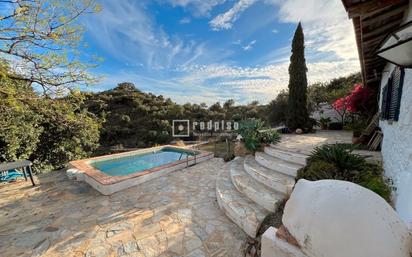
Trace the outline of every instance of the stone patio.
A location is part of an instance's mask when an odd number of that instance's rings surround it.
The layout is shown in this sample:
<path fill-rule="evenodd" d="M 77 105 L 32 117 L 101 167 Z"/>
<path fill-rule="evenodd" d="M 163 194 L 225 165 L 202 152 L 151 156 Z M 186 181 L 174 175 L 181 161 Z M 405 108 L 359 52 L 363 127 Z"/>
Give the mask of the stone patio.
<path fill-rule="evenodd" d="M 247 235 L 226 217 L 217 205 L 215 193 L 216 175 L 224 164 L 223 160 L 214 158 L 198 165 L 181 170 L 109 196 L 103 196 L 83 182 L 70 181 L 62 170 L 37 177 L 40 186 L 31 187 L 29 182 L 21 182 L 0 185 L 0 242 L 1 256 L 100 256 L 136 256 L 140 257 L 169 256 L 231 256 L 236 257 L 243 256 L 242 249 Z"/>
<path fill-rule="evenodd" d="M 341 131 L 323 130 L 319 130 L 315 133 L 303 134 L 304 135 L 286 134 L 282 135 L 282 146 L 286 147 L 300 153 L 309 155 L 315 147 L 320 146 L 325 144 L 344 143 L 348 143 L 348 144 L 352 143 L 352 131 Z"/>

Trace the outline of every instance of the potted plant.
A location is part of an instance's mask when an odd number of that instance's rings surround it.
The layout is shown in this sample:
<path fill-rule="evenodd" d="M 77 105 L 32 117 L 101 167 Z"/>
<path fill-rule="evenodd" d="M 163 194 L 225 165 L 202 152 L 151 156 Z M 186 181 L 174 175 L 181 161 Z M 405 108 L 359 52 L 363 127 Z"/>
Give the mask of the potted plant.
<path fill-rule="evenodd" d="M 352 142 L 353 144 L 357 144 L 361 143 L 361 137 L 362 133 L 366 126 L 366 124 L 365 120 L 358 118 L 360 119 L 355 119 L 352 124 L 352 128 L 351 128 L 353 132 Z"/>
<path fill-rule="evenodd" d="M 322 130 L 324 130 L 328 129 L 329 124 L 331 121 L 331 119 L 329 117 L 325 118 L 326 117 L 321 117 L 319 121 L 319 123 L 321 127 Z"/>

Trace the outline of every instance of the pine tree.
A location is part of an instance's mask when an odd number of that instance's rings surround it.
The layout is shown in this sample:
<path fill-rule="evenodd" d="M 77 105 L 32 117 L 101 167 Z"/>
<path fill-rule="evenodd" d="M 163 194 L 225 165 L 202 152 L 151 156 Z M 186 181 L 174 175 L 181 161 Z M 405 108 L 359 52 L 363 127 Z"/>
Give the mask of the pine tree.
<path fill-rule="evenodd" d="M 300 22 L 295 32 L 294 37 L 292 43 L 292 54 L 290 59 L 289 74 L 289 83 L 288 114 L 287 125 L 290 129 L 294 129 L 301 128 L 303 129 L 308 127 L 309 119 L 309 115 L 307 107 L 307 70 L 304 53 L 304 36 L 302 27 Z"/>

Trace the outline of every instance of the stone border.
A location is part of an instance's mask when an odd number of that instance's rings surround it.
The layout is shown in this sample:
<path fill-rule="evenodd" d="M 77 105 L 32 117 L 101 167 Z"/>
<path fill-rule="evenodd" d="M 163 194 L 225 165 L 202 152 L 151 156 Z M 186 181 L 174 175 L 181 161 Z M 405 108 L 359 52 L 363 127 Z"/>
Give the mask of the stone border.
<path fill-rule="evenodd" d="M 160 146 L 127 152 L 107 155 L 73 161 L 69 163 L 70 166 L 80 171 L 83 176 L 83 180 L 89 184 L 98 191 L 104 195 L 109 195 L 119 191 L 142 183 L 152 179 L 186 167 L 187 165 L 187 160 L 185 159 L 170 163 L 122 176 L 110 176 L 103 172 L 93 167 L 91 163 L 102 160 L 120 158 L 138 154 L 142 154 L 169 148 L 176 149 L 187 152 L 189 152 L 187 148 L 178 147 L 170 145 L 163 145 L 165 146 Z M 213 158 L 213 153 L 199 150 L 195 150 L 196 154 L 196 163 L 198 163 Z M 191 165 L 195 164 L 195 156 L 188 157 L 188 164 Z"/>

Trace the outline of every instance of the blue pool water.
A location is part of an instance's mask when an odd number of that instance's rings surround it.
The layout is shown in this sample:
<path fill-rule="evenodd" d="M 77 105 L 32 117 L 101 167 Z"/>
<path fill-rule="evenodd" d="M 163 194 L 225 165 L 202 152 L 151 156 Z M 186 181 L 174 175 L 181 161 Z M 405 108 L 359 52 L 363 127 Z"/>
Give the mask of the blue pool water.
<path fill-rule="evenodd" d="M 111 176 L 119 176 L 126 175 L 155 167 L 174 162 L 180 159 L 183 160 L 188 156 L 192 156 L 193 154 L 184 151 L 180 151 L 177 149 L 162 149 L 162 150 L 154 152 L 139 154 L 117 158 L 97 161 L 90 163 L 90 165 Z"/>

